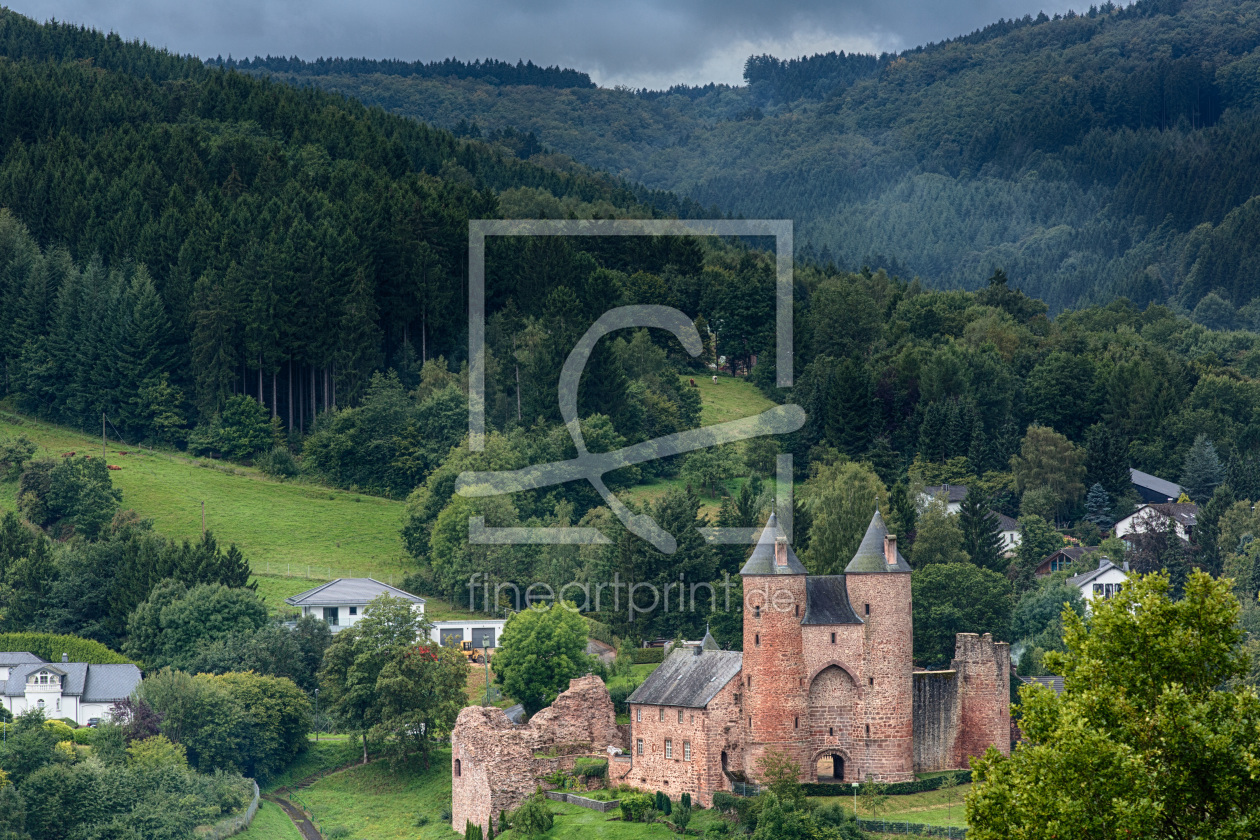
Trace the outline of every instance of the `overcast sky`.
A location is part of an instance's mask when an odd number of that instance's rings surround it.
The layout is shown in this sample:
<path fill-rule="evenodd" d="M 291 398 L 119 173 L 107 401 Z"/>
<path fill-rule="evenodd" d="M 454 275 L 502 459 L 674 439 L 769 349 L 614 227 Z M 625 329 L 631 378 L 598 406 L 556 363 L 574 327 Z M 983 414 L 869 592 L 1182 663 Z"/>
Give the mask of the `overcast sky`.
<path fill-rule="evenodd" d="M 999 18 L 1087 9 L 1090 0 L 696 0 L 521 0 L 359 0 L 353 3 L 315 0 L 8 0 L 11 9 L 40 20 L 51 18 L 85 24 L 175 51 L 204 57 L 265 55 L 344 56 L 414 60 L 495 58 L 567 66 L 588 72 L 598 84 L 658 88 L 676 83 L 741 82 L 743 62 L 749 54 L 768 53 L 784 58 L 836 50 L 867 52 L 894 51 L 971 32 Z"/>

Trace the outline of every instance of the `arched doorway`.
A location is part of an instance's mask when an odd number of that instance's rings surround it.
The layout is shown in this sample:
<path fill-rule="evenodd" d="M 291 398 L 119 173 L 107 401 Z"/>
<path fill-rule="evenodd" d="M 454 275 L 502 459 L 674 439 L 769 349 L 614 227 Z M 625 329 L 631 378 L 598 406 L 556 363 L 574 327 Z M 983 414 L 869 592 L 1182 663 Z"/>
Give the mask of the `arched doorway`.
<path fill-rule="evenodd" d="M 844 757 L 833 753 L 826 753 L 819 756 L 816 762 L 817 780 L 822 783 L 837 782 L 843 781 L 845 777 Z"/>

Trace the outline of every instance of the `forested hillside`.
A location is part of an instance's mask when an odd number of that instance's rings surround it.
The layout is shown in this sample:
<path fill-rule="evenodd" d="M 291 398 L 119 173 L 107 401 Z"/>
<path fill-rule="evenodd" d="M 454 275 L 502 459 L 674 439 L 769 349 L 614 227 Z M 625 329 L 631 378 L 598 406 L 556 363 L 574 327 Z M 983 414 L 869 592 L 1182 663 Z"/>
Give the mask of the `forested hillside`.
<path fill-rule="evenodd" d="M 1015 285 L 1048 302 L 1052 311 L 1123 294 L 1140 304 L 1168 301 L 1198 315 L 1210 327 L 1255 326 L 1253 277 L 1260 209 L 1250 199 L 1260 191 L 1260 4 L 1252 0 L 1144 0 L 1124 9 L 1108 3 L 1066 16 L 1003 21 L 965 38 L 880 57 L 838 54 L 784 62 L 765 55 L 748 59 L 745 87 L 676 88 L 666 92 L 489 85 L 474 79 L 400 77 L 373 66 L 321 76 L 313 65 L 302 68 L 299 78 L 440 126 L 482 133 L 510 128 L 535 134 L 547 146 L 587 164 L 748 217 L 793 218 L 806 252 L 854 270 L 867 263 L 944 288 L 975 288 L 999 266 Z"/>

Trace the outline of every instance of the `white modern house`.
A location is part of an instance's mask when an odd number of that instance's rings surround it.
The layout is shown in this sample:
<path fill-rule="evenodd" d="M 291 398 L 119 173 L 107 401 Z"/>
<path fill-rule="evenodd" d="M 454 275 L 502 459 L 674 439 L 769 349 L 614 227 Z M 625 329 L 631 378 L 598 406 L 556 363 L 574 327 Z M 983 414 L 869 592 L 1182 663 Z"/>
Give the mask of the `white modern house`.
<path fill-rule="evenodd" d="M 1016 519 L 992 510 L 991 514 L 997 518 L 999 522 L 1000 534 L 1003 554 L 1013 554 L 1020 544 L 1021 540 L 1019 523 Z"/>
<path fill-rule="evenodd" d="M 431 640 L 441 645 L 454 644 L 471 641 L 474 648 L 480 650 L 486 648 L 494 650 L 497 646 L 507 621 L 503 619 L 474 619 L 472 620 L 456 620 L 435 622 L 430 632 Z"/>
<path fill-rule="evenodd" d="M 30 653 L 0 653 L 0 661 L 11 662 L 19 658 L 36 660 L 0 667 L 7 670 L 2 701 L 4 707 L 16 716 L 34 708 L 42 709 L 46 718 L 70 718 L 82 727 L 93 719 L 104 719 L 114 704 L 130 696 L 143 678 L 138 667 L 132 664 L 94 664 L 70 662 L 64 653 L 60 663 L 48 663 Z"/>
<path fill-rule="evenodd" d="M 1109 598 L 1119 593 L 1127 583 L 1128 573 L 1128 563 L 1126 562 L 1121 566 L 1117 566 L 1103 556 L 1099 561 L 1097 568 L 1068 578 L 1067 583 L 1078 588 L 1085 602 L 1087 613 L 1092 601 Z"/>
<path fill-rule="evenodd" d="M 1117 538 L 1124 539 L 1136 532 L 1153 530 L 1166 524 L 1171 526 L 1181 540 L 1189 541 L 1197 516 L 1197 505 L 1190 503 L 1161 503 L 1142 505 L 1132 514 L 1116 522 L 1114 528 Z"/>
<path fill-rule="evenodd" d="M 335 580 L 285 599 L 286 603 L 299 609 L 303 615 L 314 615 L 328 623 L 334 633 L 356 624 L 362 617 L 371 601 L 383 594 L 409 601 L 414 612 L 422 616 L 424 612 L 425 599 L 371 578 L 348 578 Z"/>

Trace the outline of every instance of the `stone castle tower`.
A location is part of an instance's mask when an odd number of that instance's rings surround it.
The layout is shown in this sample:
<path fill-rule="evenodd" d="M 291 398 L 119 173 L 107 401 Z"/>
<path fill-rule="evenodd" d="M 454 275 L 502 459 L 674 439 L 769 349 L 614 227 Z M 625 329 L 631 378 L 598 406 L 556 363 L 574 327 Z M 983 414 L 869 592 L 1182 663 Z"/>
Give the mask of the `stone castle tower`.
<path fill-rule="evenodd" d="M 820 758 L 831 757 L 834 776 L 841 779 L 869 774 L 889 782 L 913 778 L 913 683 L 910 569 L 877 511 L 844 575 L 812 577 L 798 560 L 772 515 L 742 572 L 745 596 L 742 677 L 746 699 L 744 765 L 753 776 L 763 755 L 771 748 L 787 753 L 810 779 Z"/>

